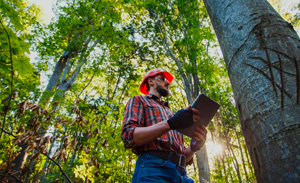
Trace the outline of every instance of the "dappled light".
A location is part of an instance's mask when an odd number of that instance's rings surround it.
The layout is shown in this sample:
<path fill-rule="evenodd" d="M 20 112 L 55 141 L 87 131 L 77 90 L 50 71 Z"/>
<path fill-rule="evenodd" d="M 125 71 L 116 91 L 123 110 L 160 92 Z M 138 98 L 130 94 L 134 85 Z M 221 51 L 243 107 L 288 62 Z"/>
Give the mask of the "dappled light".
<path fill-rule="evenodd" d="M 187 170 L 188 176 L 196 182 L 213 182 L 217 183 L 234 182 L 299 182 L 300 122 L 300 44 L 299 40 L 300 22 L 300 2 L 296 0 L 228 0 L 224 1 L 210 0 L 155 0 L 151 1 L 115 0 L 98 1 L 90 0 L 2 0 L 0 4 L 0 174 L 0 182 L 38 182 L 42 183 L 55 182 L 83 183 L 131 182 L 139 156 L 155 148 L 157 157 L 174 165 Z M 200 115 L 192 109 L 187 108 L 199 94 L 204 94 L 220 105 L 218 111 L 205 127 L 201 125 L 195 140 L 190 139 L 193 133 L 186 134 L 179 130 L 194 125 L 193 121 L 201 122 Z M 151 129 L 157 123 L 164 132 L 150 139 L 133 139 L 133 134 L 137 127 Z M 139 101 L 127 109 L 128 103 L 135 97 L 144 97 L 151 85 L 156 92 L 149 103 Z M 149 76 L 143 83 L 142 93 L 139 89 L 144 76 L 150 70 L 157 68 L 167 72 L 174 77 L 172 81 L 166 72 Z M 133 117 L 127 121 L 130 127 L 123 136 L 126 117 L 126 109 Z M 145 111 L 152 111 L 149 117 L 149 121 L 147 125 Z M 140 155 L 135 150 L 139 150 L 140 144 L 144 145 Z M 167 159 L 174 154 L 175 160 Z M 137 108 L 141 103 L 144 108 Z M 159 137 L 166 141 L 158 141 Z"/>

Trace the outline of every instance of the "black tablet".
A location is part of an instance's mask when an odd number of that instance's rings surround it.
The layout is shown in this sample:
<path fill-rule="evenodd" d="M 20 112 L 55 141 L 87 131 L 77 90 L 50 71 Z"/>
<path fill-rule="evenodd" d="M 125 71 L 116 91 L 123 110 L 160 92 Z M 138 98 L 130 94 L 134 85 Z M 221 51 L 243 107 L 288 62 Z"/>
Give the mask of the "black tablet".
<path fill-rule="evenodd" d="M 200 122 L 198 123 L 196 123 L 191 126 L 187 128 L 178 130 L 180 132 L 192 138 L 193 132 L 195 130 L 196 126 L 201 126 L 202 123 L 205 126 L 207 126 L 210 121 L 216 113 L 218 110 L 220 106 L 219 104 L 211 99 L 205 95 L 204 94 L 200 94 L 195 100 L 192 105 L 192 108 L 199 110 L 200 114 Z"/>

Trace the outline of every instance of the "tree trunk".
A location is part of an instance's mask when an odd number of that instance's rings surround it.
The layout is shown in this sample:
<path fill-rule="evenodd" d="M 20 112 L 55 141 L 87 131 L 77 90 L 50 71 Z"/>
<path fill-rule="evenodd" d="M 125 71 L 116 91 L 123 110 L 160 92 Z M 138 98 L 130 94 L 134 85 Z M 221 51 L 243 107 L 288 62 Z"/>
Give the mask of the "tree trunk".
<path fill-rule="evenodd" d="M 246 146 L 243 146 L 243 147 L 247 161 L 248 167 L 250 169 L 251 175 L 254 175 L 253 168 L 252 164 L 251 163 L 249 158 L 249 154 Z"/>
<path fill-rule="evenodd" d="M 227 142 L 228 144 L 229 152 L 231 152 L 233 160 L 233 164 L 236 171 L 236 173 L 240 183 L 242 183 L 242 180 L 240 172 L 239 165 L 237 158 L 232 147 L 232 145 L 228 142 Z"/>
<path fill-rule="evenodd" d="M 219 176 L 219 177 L 223 177 L 221 167 L 220 159 L 221 159 L 219 155 L 217 155 L 215 160 L 217 163 L 217 169 Z M 216 132 L 211 130 L 210 132 L 211 132 L 212 141 L 215 145 L 217 143 L 215 139 L 214 132 Z"/>
<path fill-rule="evenodd" d="M 300 160 L 299 156 L 300 148 L 300 109 L 299 105 L 300 97 L 300 45 L 299 38 L 291 25 L 282 19 L 266 0 L 217 0 L 204 0 L 204 2 L 213 25 L 222 50 L 230 79 L 244 135 L 258 182 L 299 182 L 299 169 Z"/>
<path fill-rule="evenodd" d="M 239 134 L 238 134 L 236 129 L 234 127 L 234 129 L 237 139 L 239 147 L 239 150 L 241 154 L 242 163 L 246 178 L 246 181 L 249 182 L 249 179 L 245 163 L 244 154 L 242 148 L 242 146 L 240 140 Z"/>
<path fill-rule="evenodd" d="M 226 130 L 224 130 L 224 136 L 226 140 L 226 144 L 229 152 L 229 154 L 230 152 L 233 159 L 233 165 L 236 171 L 236 173 L 240 183 L 242 182 L 242 181 L 239 168 L 239 164 L 233 149 L 231 144 L 229 140 L 228 133 Z M 226 129 L 226 125 L 225 127 L 224 122 L 223 124 L 225 129 Z"/>
<path fill-rule="evenodd" d="M 199 179 L 201 183 L 207 181 L 209 181 L 210 177 L 209 170 L 209 165 L 207 153 L 205 144 L 196 154 L 197 160 L 197 165 L 199 169 Z M 196 98 L 199 93 L 199 86 L 193 85 L 193 84 L 192 80 L 189 80 L 187 76 L 189 74 L 181 73 L 181 76 L 188 102 L 191 104 L 195 98 Z M 167 52 L 177 64 L 179 70 L 183 69 L 182 68 L 181 64 L 178 58 L 175 57 L 175 56 L 170 49 L 166 39 L 164 39 L 164 46 Z M 192 76 L 198 81 L 194 81 L 198 83 L 199 83 L 199 79 L 197 75 L 195 74 Z M 193 96 L 192 94 L 194 93 L 195 95 Z"/>
<path fill-rule="evenodd" d="M 197 165 L 199 169 L 199 177 L 200 183 L 204 183 L 209 182 L 210 177 L 209 170 L 208 156 L 207 155 L 206 146 L 204 145 L 200 150 L 196 152 L 197 161 Z"/>
<path fill-rule="evenodd" d="M 223 154 L 222 152 L 221 159 L 223 167 L 223 169 L 225 177 L 225 182 L 228 182 L 228 174 L 226 170 L 225 157 L 226 159 L 225 153 L 225 149 Z"/>
<path fill-rule="evenodd" d="M 180 60 L 180 58 L 175 55 L 170 47 L 168 36 L 163 20 L 159 20 L 158 16 L 156 15 L 158 20 L 157 20 L 159 27 L 158 27 L 160 31 L 164 36 L 163 41 L 163 46 L 166 52 L 175 62 L 178 68 L 182 81 L 188 102 L 191 104 L 198 95 L 200 90 L 199 87 L 200 87 L 200 83 L 198 74 L 196 69 L 191 72 L 185 72 L 187 73 L 182 72 L 186 61 L 184 60 Z M 199 170 L 199 179 L 201 183 L 207 181 L 210 179 L 209 168 L 208 156 L 207 155 L 206 146 L 204 145 L 196 154 L 197 159 L 197 163 Z M 188 49 L 190 45 L 187 42 L 186 46 L 187 50 L 185 50 L 188 54 L 188 59 L 189 63 L 187 63 L 194 67 L 192 68 L 197 68 L 197 64 L 195 55 L 191 54 L 192 51 Z M 169 39 L 172 40 L 171 36 L 169 36 Z M 177 51 L 182 52 L 179 48 Z"/>
<path fill-rule="evenodd" d="M 200 183 L 205 183 L 210 181 L 210 172 L 208 158 L 206 147 L 205 143 L 202 148 L 197 152 L 195 153 L 197 158 L 197 164 L 199 171 L 199 177 Z M 198 96 L 194 96 L 193 99 L 189 98 L 188 97 L 188 101 L 192 101 Z M 190 85 L 192 85 L 191 82 Z M 187 91 L 186 92 L 187 94 Z"/>
<path fill-rule="evenodd" d="M 15 175 L 18 176 L 19 174 L 19 172 L 24 164 L 25 162 L 24 160 L 26 159 L 26 155 L 25 151 L 26 147 L 27 147 L 25 143 L 22 142 L 17 145 L 21 148 L 21 149 L 18 155 L 12 162 L 12 164 L 15 164 L 12 166 L 12 170 L 17 171 L 18 173 Z"/>

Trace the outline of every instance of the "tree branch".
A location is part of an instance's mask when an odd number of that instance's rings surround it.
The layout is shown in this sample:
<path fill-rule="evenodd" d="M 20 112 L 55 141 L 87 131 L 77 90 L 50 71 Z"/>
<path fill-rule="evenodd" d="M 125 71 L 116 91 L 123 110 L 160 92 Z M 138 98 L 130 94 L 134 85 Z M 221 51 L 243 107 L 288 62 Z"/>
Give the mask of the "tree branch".
<path fill-rule="evenodd" d="M 80 92 L 75 101 L 77 101 L 80 96 L 83 92 L 88 86 L 92 81 L 95 75 L 96 74 L 92 75 L 91 79 L 90 80 L 86 85 Z"/>
<path fill-rule="evenodd" d="M 59 163 L 58 163 L 47 155 L 46 153 L 41 152 L 41 154 L 45 155 L 45 156 L 57 165 L 62 173 L 70 183 L 72 183 L 72 182 L 65 172 L 64 172 Z M 2 131 L 16 138 L 18 137 L 14 135 L 13 134 L 6 131 L 2 129 L 1 128 Z"/>
<path fill-rule="evenodd" d="M 11 133 L 6 131 L 7 130 L 1 129 L 1 131 L 16 138 L 16 136 Z"/>
<path fill-rule="evenodd" d="M 70 59 L 68 58 L 66 65 L 64 69 L 63 75 L 60 83 L 62 86 L 64 82 L 69 69 L 70 63 Z"/>
<path fill-rule="evenodd" d="M 59 86 L 58 95 L 61 96 L 63 95 L 59 92 L 61 91 L 65 92 L 66 91 L 72 86 L 76 79 L 81 69 L 82 65 L 82 63 L 80 63 L 79 65 L 78 63 L 76 70 L 73 74 L 71 78 L 60 87 Z"/>
<path fill-rule="evenodd" d="M 48 154 L 42 153 L 40 153 L 44 155 L 54 163 L 58 166 L 63 175 L 65 176 L 68 181 L 68 182 L 72 183 L 72 182 L 65 172 L 64 172 L 59 163 L 58 163 L 47 155 Z"/>
<path fill-rule="evenodd" d="M 184 73 L 182 67 L 182 66 L 179 59 L 175 56 L 171 50 L 169 45 L 168 43 L 167 36 L 165 28 L 164 29 L 163 34 L 164 32 L 163 42 L 163 46 L 165 50 L 166 50 L 168 54 L 176 63 L 180 72 L 180 74 L 183 80 L 184 86 L 187 96 L 188 99 L 191 104 L 190 98 L 191 99 L 190 93 L 189 82 L 187 77 Z M 162 21 L 160 19 L 159 22 L 160 25 L 158 26 L 160 30 L 161 33 L 162 31 L 161 27 L 164 27 L 164 25 Z"/>
<path fill-rule="evenodd" d="M 13 82 L 14 76 L 13 65 L 12 52 L 10 36 L 9 35 L 1 20 L 3 19 L 1 17 L 0 21 L 1 25 L 2 25 L 3 29 L 6 33 L 8 39 L 9 49 L 10 58 L 11 66 L 11 84 L 10 89 L 11 87 L 11 92 L 9 98 L 8 104 L 6 109 L 4 109 L 4 116 L 3 123 L 1 129 L 2 129 L 1 131 L 0 140 L 2 137 L 2 135 L 5 125 L 7 113 L 8 113 L 10 104 L 12 99 L 13 93 Z"/>
<path fill-rule="evenodd" d="M 81 62 L 77 65 L 76 71 L 74 72 L 72 76 L 67 82 L 63 83 L 64 84 L 60 86 L 59 89 L 64 92 L 68 90 L 74 83 L 80 71 L 82 66 L 85 62 L 86 61 L 86 57 L 85 53 L 87 49 L 87 46 L 91 40 L 91 38 L 90 38 L 83 44 L 85 44 L 83 49 L 82 49 L 80 58 Z M 94 49 L 96 46 L 100 41 L 98 38 L 90 48 L 90 50 Z M 61 96 L 63 95 L 58 90 L 58 95 Z"/>

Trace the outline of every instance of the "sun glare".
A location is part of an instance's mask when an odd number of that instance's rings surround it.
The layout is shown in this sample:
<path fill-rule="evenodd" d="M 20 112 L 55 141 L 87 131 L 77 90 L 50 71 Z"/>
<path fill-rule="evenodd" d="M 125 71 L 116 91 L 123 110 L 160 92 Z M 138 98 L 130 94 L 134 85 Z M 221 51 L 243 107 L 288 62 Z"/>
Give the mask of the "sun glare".
<path fill-rule="evenodd" d="M 208 156 L 213 157 L 221 153 L 222 151 L 222 146 L 220 145 L 221 144 L 215 143 L 212 141 L 207 141 L 206 144 L 207 152 Z"/>

